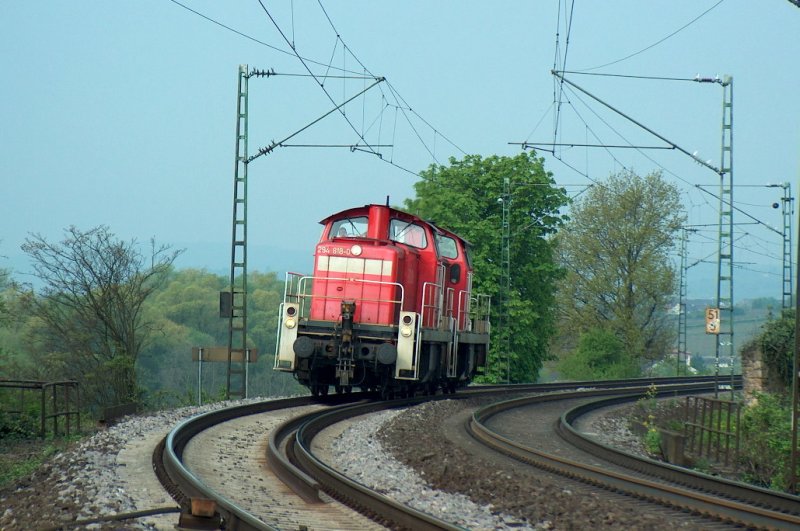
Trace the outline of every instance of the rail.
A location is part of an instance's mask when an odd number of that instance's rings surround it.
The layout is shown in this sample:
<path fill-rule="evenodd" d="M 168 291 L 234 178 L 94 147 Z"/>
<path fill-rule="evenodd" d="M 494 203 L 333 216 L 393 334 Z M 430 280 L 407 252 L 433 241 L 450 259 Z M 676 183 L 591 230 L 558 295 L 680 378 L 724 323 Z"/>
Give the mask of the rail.
<path fill-rule="evenodd" d="M 153 454 L 153 465 L 160 480 L 170 494 L 182 507 L 184 512 L 189 511 L 190 499 L 194 497 L 216 500 L 219 516 L 227 529 L 248 530 L 273 529 L 270 525 L 256 518 L 234 503 L 215 492 L 192 474 L 182 462 L 184 450 L 192 437 L 216 424 L 239 417 L 265 412 L 316 404 L 320 401 L 309 397 L 264 401 L 214 411 L 186 420 L 173 429 Z M 350 498 L 354 491 L 348 490 L 336 494 L 336 487 L 325 486 L 326 479 L 318 477 L 306 470 L 300 470 L 292 462 L 289 456 L 280 456 L 280 448 L 286 446 L 296 457 L 307 450 L 301 450 L 296 430 L 307 423 L 308 418 L 291 420 L 291 425 L 281 426 L 272 432 L 268 446 L 267 461 L 278 476 L 294 489 L 305 489 L 304 499 L 311 500 L 317 498 L 320 489 L 340 497 Z M 626 384 L 645 388 L 652 382 L 661 385 L 676 381 L 709 381 L 713 386 L 713 377 L 695 377 L 690 379 L 684 378 L 667 378 L 598 382 L 564 382 L 545 384 L 530 384 L 471 386 L 455 395 L 441 395 L 432 399 L 470 398 L 488 393 L 511 394 L 537 392 L 545 392 L 591 386 L 611 387 Z M 431 400 L 429 396 L 401 401 L 373 402 L 365 406 L 374 410 Z M 354 393 L 350 395 L 337 395 L 327 398 L 326 403 L 339 404 L 350 401 L 364 400 L 368 395 L 361 393 Z M 353 405 L 339 411 L 340 418 L 347 418 L 358 413 Z M 303 438 L 322 428 L 306 426 Z M 432 529 L 454 529 L 448 524 L 434 523 Z M 391 499 L 389 511 L 402 510 Z M 295 442 L 284 445 L 287 438 Z M 308 440 L 304 439 L 303 445 L 307 446 Z M 352 485 L 346 489 L 358 489 Z M 415 525 L 411 528 L 422 528 Z"/>
<path fill-rule="evenodd" d="M 258 531 L 275 529 L 211 489 L 189 471 L 183 463 L 182 457 L 187 444 L 197 434 L 215 425 L 238 417 L 287 408 L 304 406 L 315 403 L 311 396 L 288 399 L 265 401 L 213 411 L 184 421 L 172 430 L 163 441 L 163 451 L 154 453 L 153 459 L 157 474 L 167 490 L 182 507 L 185 512 L 190 512 L 189 503 L 192 497 L 216 500 L 218 513 L 228 529 L 235 529 L 243 531 Z"/>
<path fill-rule="evenodd" d="M 594 458 L 600 458 L 649 476 L 643 478 L 611 471 L 605 466 L 596 466 L 538 451 L 494 433 L 486 427 L 486 421 L 493 416 L 510 409 L 545 401 L 578 397 L 580 393 L 567 393 L 517 399 L 491 405 L 475 412 L 469 422 L 469 430 L 478 440 L 512 457 L 549 471 L 591 484 L 651 501 L 659 504 L 705 515 L 718 520 L 733 522 L 746 527 L 782 529 L 800 525 L 800 498 L 721 479 L 645 458 L 640 458 L 602 444 L 578 432 L 572 425 L 575 420 L 587 411 L 620 402 L 637 400 L 646 394 L 648 389 L 643 387 L 631 393 L 634 389 L 587 390 L 582 394 L 617 394 L 618 396 L 573 408 L 562 415 L 557 432 L 571 444 L 587 452 Z M 696 393 L 715 389 L 712 380 L 700 385 L 661 386 L 658 394 Z"/>
<path fill-rule="evenodd" d="M 581 433 L 573 425 L 582 416 L 592 411 L 617 404 L 630 402 L 631 395 L 596 401 L 573 408 L 563 414 L 559 422 L 559 434 L 574 445 L 587 451 L 594 455 L 649 476 L 680 484 L 694 489 L 700 492 L 710 492 L 738 501 L 746 500 L 772 510 L 800 514 L 800 497 L 790 495 L 738 482 L 642 457 L 636 456 L 601 443 Z M 662 395 L 672 395 L 667 390 Z M 740 380 L 736 385 L 741 386 Z"/>

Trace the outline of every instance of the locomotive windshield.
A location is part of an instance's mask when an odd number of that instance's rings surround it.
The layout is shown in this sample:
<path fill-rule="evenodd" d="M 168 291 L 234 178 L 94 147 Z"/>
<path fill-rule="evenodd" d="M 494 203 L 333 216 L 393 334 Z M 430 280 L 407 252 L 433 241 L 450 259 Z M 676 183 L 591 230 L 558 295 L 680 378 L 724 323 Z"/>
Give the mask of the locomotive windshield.
<path fill-rule="evenodd" d="M 358 217 L 346 218 L 333 222 L 329 238 L 340 237 L 362 237 L 367 235 L 368 218 L 365 215 Z"/>
<path fill-rule="evenodd" d="M 397 219 L 392 219 L 390 223 L 389 232 L 389 239 L 397 242 L 402 243 L 419 248 L 427 248 L 427 240 L 425 230 L 422 226 L 410 222 Z"/>

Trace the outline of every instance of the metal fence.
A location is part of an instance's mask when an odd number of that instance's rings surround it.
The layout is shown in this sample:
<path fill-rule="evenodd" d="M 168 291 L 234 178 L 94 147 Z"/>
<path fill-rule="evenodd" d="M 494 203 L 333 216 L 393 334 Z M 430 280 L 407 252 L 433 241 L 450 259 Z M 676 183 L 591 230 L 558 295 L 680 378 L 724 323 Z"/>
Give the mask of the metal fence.
<path fill-rule="evenodd" d="M 61 435 L 69 436 L 75 428 L 79 433 L 81 429 L 80 408 L 80 389 L 77 381 L 63 381 L 49 382 L 29 380 L 0 380 L 0 391 L 3 395 L 3 412 L 12 417 L 22 418 L 29 415 L 34 415 L 38 417 L 39 436 L 44 439 L 49 433 L 55 437 Z"/>
<path fill-rule="evenodd" d="M 685 406 L 685 424 L 686 450 L 697 458 L 703 458 L 727 465 L 737 463 L 740 445 L 740 440 L 738 428 L 740 424 L 741 404 L 733 401 L 693 396 L 687 396 Z"/>

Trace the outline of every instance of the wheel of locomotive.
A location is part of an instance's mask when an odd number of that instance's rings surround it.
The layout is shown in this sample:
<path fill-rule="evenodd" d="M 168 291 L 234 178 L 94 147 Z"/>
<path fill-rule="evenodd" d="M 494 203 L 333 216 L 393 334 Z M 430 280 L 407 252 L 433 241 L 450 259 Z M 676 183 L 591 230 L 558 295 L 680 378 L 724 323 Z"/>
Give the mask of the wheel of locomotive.
<path fill-rule="evenodd" d="M 392 398 L 392 393 L 388 385 L 384 385 L 380 387 L 380 396 L 381 400 L 388 400 Z"/>
<path fill-rule="evenodd" d="M 316 398 L 319 397 L 320 391 L 320 387 L 316 384 L 312 384 L 310 388 L 310 389 L 312 396 Z"/>
<path fill-rule="evenodd" d="M 323 397 L 328 395 L 329 390 L 329 386 L 326 384 L 320 384 L 320 395 L 323 396 Z"/>
<path fill-rule="evenodd" d="M 351 394 L 352 392 L 352 386 L 348 385 L 343 388 L 345 394 Z"/>
<path fill-rule="evenodd" d="M 343 394 L 343 391 L 344 387 L 338 384 L 337 383 L 334 387 L 336 395 L 337 394 Z"/>

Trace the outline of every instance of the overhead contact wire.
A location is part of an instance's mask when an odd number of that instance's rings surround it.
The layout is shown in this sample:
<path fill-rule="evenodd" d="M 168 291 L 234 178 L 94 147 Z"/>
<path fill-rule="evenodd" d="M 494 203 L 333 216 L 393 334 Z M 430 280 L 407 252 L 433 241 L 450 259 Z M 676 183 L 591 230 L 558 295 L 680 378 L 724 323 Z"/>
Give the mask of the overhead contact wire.
<path fill-rule="evenodd" d="M 266 47 L 283 54 L 293 56 L 300 56 L 294 51 L 288 51 L 260 40 L 235 29 L 220 22 L 200 12 L 185 5 L 177 0 L 169 0 L 169 1 L 190 12 L 220 27 L 258 44 Z M 312 64 L 325 67 L 325 63 L 319 62 L 312 59 L 303 57 L 302 60 Z M 358 76 L 359 72 L 352 71 L 354 72 L 346 72 Z M 335 70 L 340 70 L 336 66 Z M 290 43 L 290 47 L 294 48 Z"/>
<path fill-rule="evenodd" d="M 359 133 L 357 129 L 344 112 L 341 105 L 337 105 L 336 102 L 320 81 L 318 77 L 312 72 L 304 58 L 297 53 L 294 47 L 264 4 L 262 0 L 257 0 L 276 29 L 284 40 L 292 49 L 294 53 L 308 73 L 312 75 L 329 100 L 334 104 L 341 115 L 371 153 L 380 155 Z M 384 78 L 376 78 L 376 82 L 380 82 Z"/>
<path fill-rule="evenodd" d="M 726 0 L 719 0 L 718 2 L 686 24 L 658 41 L 636 52 L 617 60 L 594 67 L 583 69 L 580 71 L 587 72 L 593 70 L 595 70 L 616 64 L 641 54 L 664 42 L 693 24 L 708 13 L 725 1 Z"/>

